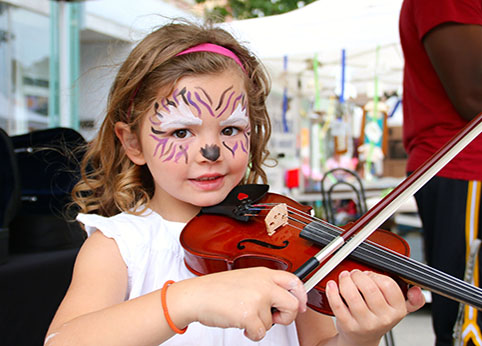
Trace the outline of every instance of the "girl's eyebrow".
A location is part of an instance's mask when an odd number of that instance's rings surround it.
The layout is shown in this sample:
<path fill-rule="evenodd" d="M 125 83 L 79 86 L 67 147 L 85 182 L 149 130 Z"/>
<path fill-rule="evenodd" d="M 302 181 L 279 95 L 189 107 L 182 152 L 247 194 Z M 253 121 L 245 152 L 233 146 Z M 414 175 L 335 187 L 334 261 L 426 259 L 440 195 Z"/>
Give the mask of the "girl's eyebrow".
<path fill-rule="evenodd" d="M 169 109 L 168 114 L 164 114 L 161 119 L 159 116 L 160 123 L 161 122 L 160 126 L 161 130 L 165 131 L 169 129 L 182 127 L 186 127 L 196 125 L 200 125 L 204 122 L 200 118 L 196 117 L 188 106 L 182 102 L 175 107 L 169 105 L 168 108 Z"/>
<path fill-rule="evenodd" d="M 238 105 L 232 114 L 226 119 L 220 122 L 221 127 L 222 126 L 230 126 L 234 125 L 243 126 L 248 126 L 250 122 L 249 123 L 249 119 L 246 114 L 246 107 L 244 110 L 240 104 L 238 104 Z"/>

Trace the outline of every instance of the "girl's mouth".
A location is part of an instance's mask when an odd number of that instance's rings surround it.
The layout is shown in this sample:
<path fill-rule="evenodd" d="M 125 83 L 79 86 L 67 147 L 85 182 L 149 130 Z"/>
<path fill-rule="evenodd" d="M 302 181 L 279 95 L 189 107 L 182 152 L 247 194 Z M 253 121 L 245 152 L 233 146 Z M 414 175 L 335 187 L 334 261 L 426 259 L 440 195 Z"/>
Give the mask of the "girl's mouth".
<path fill-rule="evenodd" d="M 199 189 L 206 191 L 219 189 L 223 184 L 224 180 L 224 176 L 222 175 L 217 174 L 215 175 L 205 175 L 192 179 L 190 179 L 191 183 Z"/>

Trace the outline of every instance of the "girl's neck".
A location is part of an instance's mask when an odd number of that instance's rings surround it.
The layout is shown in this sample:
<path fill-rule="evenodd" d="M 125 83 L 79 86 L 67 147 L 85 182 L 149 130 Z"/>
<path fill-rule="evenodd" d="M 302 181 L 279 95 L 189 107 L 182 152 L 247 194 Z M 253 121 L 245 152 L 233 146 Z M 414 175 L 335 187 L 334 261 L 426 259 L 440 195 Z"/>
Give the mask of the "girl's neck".
<path fill-rule="evenodd" d="M 149 204 L 149 208 L 154 211 L 160 215 L 166 220 L 176 222 L 187 222 L 191 219 L 198 214 L 201 208 L 178 200 L 176 201 L 169 201 L 169 203 L 163 203 L 158 197 L 157 199 L 155 195 L 151 200 Z"/>

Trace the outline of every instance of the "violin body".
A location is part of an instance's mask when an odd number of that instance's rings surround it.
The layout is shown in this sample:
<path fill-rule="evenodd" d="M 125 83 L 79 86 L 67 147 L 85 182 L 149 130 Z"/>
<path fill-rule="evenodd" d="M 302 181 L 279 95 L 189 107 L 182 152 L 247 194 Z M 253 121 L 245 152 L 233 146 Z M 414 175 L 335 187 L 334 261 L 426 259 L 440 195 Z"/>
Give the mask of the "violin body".
<path fill-rule="evenodd" d="M 306 216 L 311 211 L 311 207 L 302 205 L 285 196 L 271 193 L 267 193 L 257 204 L 275 204 L 284 203 L 300 212 L 290 214 L 290 222 L 283 226 L 279 227 L 273 235 L 268 235 L 264 219 L 267 212 L 263 211 L 245 221 L 239 221 L 229 216 L 212 214 L 200 214 L 192 219 L 185 227 L 180 236 L 180 240 L 185 252 L 185 264 L 190 271 L 197 275 L 202 275 L 235 269 L 260 266 L 293 272 L 299 268 L 305 261 L 320 251 L 321 247 L 308 240 L 300 238 L 300 231 L 307 225 Z M 374 271 L 393 276 L 405 293 L 407 288 L 405 281 L 397 277 L 348 258 L 346 259 L 312 289 L 308 293 L 308 305 L 313 309 L 324 314 L 333 315 L 326 298 L 325 291 L 326 283 L 330 280 L 338 281 L 338 277 L 341 272 L 346 270 L 350 271 L 354 269 Z M 404 256 L 409 256 L 409 247 L 405 240 L 390 231 L 377 230 L 366 240 Z M 303 280 L 309 280 L 310 275 Z"/>

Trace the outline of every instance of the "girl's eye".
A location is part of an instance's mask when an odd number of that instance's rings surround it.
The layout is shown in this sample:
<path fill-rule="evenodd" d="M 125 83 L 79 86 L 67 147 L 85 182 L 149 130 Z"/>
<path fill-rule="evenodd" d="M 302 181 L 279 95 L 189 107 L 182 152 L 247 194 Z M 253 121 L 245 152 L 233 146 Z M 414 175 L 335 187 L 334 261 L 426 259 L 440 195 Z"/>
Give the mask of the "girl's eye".
<path fill-rule="evenodd" d="M 173 132 L 172 131 L 172 135 L 173 137 L 181 139 L 189 137 L 192 135 L 190 131 L 186 129 L 180 129 Z"/>
<path fill-rule="evenodd" d="M 233 136 L 239 133 L 241 131 L 238 128 L 234 127 L 227 127 L 222 130 L 222 134 L 226 136 Z"/>

